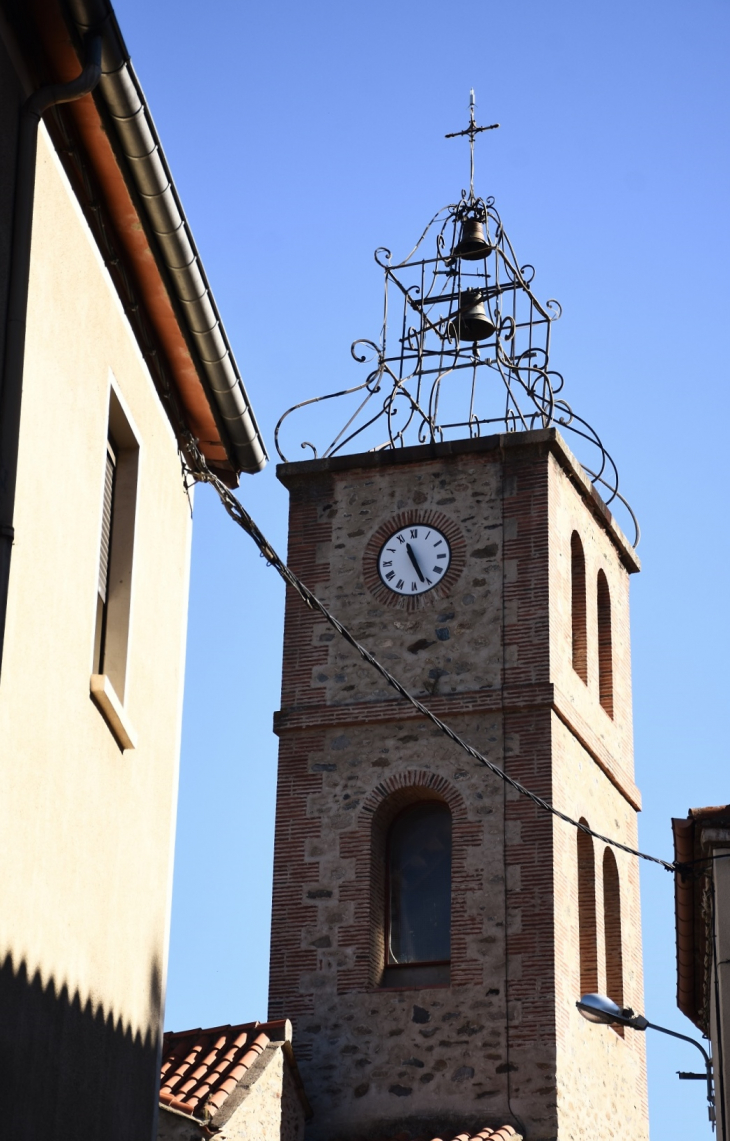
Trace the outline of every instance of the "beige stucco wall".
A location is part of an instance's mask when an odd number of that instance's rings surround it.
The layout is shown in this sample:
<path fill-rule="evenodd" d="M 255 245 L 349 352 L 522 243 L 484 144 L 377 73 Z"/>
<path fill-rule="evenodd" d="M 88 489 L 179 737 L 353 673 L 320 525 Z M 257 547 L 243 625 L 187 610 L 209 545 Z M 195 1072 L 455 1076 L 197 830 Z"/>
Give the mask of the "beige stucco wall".
<path fill-rule="evenodd" d="M 39 977 L 45 994 L 64 986 L 91 1010 L 111 1016 L 118 1032 L 144 1039 L 156 1031 L 165 972 L 180 736 L 191 522 L 173 435 L 120 304 L 46 132 L 40 126 L 14 545 L 0 703 L 0 831 L 4 839 L 0 881 L 1 957 Z M 108 408 L 112 383 L 141 442 L 125 709 L 138 736 L 137 750 L 122 752 L 90 696 Z"/>

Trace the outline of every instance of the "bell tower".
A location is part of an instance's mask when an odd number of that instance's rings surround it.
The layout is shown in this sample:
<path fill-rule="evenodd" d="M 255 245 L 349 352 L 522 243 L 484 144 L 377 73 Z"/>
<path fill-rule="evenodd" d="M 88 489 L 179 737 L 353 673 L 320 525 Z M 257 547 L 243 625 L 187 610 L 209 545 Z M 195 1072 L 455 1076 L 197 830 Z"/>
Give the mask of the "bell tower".
<path fill-rule="evenodd" d="M 449 1138 L 508 1127 L 532 1141 L 648 1136 L 643 1036 L 585 1024 L 574 1005 L 582 992 L 605 991 L 619 1004 L 643 1007 L 637 860 L 554 817 L 490 772 L 403 700 L 330 626 L 287 591 L 282 699 L 274 724 L 280 740 L 275 851 L 269 1017 L 293 1019 L 297 1057 L 314 1115 L 308 1129 L 316 1141 Z M 640 800 L 633 778 L 628 576 L 639 569 L 638 557 L 606 504 L 618 503 L 611 459 L 561 397 L 562 378 L 549 367 L 550 330 L 560 308 L 537 300 L 529 267 L 520 267 L 492 201 L 471 191 L 442 211 L 410 257 L 395 265 L 388 251 L 377 251 L 390 301 L 381 339 L 352 346 L 357 361 L 372 353 L 372 370 L 356 392 L 356 412 L 322 457 L 279 465 L 278 476 L 290 491 L 289 565 L 358 639 L 424 704 L 497 766 L 570 817 L 633 847 Z M 599 455 L 592 472 L 574 456 L 558 425 Z"/>

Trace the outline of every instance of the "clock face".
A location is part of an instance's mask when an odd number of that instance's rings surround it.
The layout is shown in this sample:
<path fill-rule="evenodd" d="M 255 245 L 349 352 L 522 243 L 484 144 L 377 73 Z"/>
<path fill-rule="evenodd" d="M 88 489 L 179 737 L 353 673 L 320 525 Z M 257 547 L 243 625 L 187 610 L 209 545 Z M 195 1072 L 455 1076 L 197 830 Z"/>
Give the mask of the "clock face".
<path fill-rule="evenodd" d="M 396 594 L 404 596 L 417 596 L 434 588 L 444 576 L 451 562 L 451 547 L 444 533 L 435 527 L 419 524 L 413 524 L 394 531 L 381 547 L 378 557 L 378 571 L 383 584 Z"/>

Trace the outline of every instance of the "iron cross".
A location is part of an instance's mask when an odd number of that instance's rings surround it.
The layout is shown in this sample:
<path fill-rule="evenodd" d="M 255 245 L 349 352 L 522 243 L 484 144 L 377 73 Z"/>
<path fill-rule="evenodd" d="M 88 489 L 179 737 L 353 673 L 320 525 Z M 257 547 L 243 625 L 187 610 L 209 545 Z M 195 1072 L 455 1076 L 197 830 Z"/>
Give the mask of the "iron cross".
<path fill-rule="evenodd" d="M 478 126 L 475 121 L 475 95 L 473 87 L 470 91 L 470 122 L 468 128 L 459 132 L 450 133 L 445 135 L 445 139 L 464 136 L 469 136 L 470 146 L 470 200 L 474 199 L 474 144 L 475 136 L 481 132 L 499 128 L 500 124 L 496 123 L 488 126 Z"/>

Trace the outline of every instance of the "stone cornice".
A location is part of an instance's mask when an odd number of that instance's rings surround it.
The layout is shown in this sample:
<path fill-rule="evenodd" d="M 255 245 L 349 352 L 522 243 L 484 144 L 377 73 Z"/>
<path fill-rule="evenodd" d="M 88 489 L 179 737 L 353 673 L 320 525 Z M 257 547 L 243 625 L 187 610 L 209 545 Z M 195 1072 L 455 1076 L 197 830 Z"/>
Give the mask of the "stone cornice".
<path fill-rule="evenodd" d="M 461 455 L 495 453 L 496 460 L 514 457 L 519 450 L 544 451 L 553 455 L 589 508 L 609 536 L 628 572 L 635 573 L 641 569 L 640 559 L 592 482 L 558 430 L 554 428 L 549 428 L 412 446 L 279 464 L 276 477 L 289 489 L 325 474 L 359 469 L 364 471 L 407 464 L 414 464 Z"/>
<path fill-rule="evenodd" d="M 559 689 L 550 682 L 497 690 L 472 691 L 443 697 L 419 698 L 430 711 L 444 721 L 456 717 L 495 713 L 511 713 L 548 708 L 557 716 L 616 788 L 636 811 L 641 811 L 641 795 L 635 783 L 604 743 Z M 274 732 L 279 736 L 289 733 L 361 725 L 371 725 L 416 720 L 422 716 L 415 708 L 397 699 L 334 705 L 315 703 L 279 710 L 274 715 Z"/>

